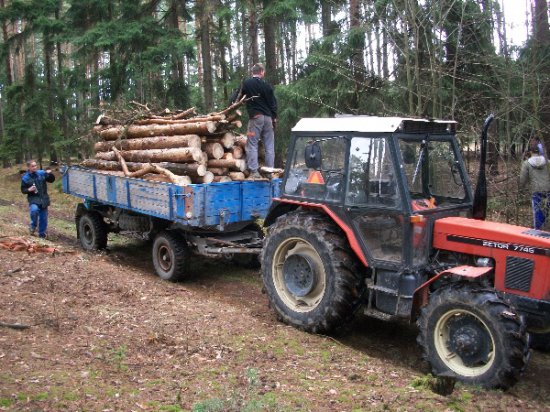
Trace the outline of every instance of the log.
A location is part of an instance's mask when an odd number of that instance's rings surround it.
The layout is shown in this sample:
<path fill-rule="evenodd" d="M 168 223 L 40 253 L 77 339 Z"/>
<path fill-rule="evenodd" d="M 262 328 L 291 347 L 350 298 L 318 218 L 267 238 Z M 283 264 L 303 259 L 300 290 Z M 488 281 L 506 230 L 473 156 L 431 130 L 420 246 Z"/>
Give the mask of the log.
<path fill-rule="evenodd" d="M 242 172 L 231 172 L 230 171 L 229 176 L 233 181 L 244 181 L 246 178 L 244 173 Z"/>
<path fill-rule="evenodd" d="M 207 165 L 210 169 L 212 167 L 216 168 L 217 167 L 228 168 L 235 171 L 240 171 L 242 172 L 246 170 L 246 161 L 242 159 L 234 159 L 230 160 L 220 159 L 212 159 L 207 161 Z"/>
<path fill-rule="evenodd" d="M 121 154 L 126 161 L 139 162 L 179 162 L 183 163 L 187 162 L 200 161 L 202 156 L 200 149 L 192 147 L 192 148 L 157 149 L 145 150 L 139 150 L 121 151 Z M 96 159 L 105 160 L 117 160 L 117 156 L 112 152 L 98 152 L 95 156 Z"/>
<path fill-rule="evenodd" d="M 201 159 L 199 161 L 200 164 L 207 165 L 208 160 L 208 156 L 206 152 L 202 152 L 201 155 Z"/>
<path fill-rule="evenodd" d="M 230 132 L 227 132 L 220 136 L 205 137 L 202 138 L 203 143 L 214 142 L 220 143 L 225 149 L 230 149 L 234 146 L 235 142 L 235 138 L 234 134 Z"/>
<path fill-rule="evenodd" d="M 233 160 L 234 158 L 232 153 L 231 152 L 227 152 L 226 154 L 225 152 L 221 158 L 227 160 Z"/>
<path fill-rule="evenodd" d="M 113 147 L 113 151 L 117 158 L 121 164 L 125 176 L 130 177 L 138 177 L 143 176 L 151 172 L 161 174 L 167 176 L 172 183 L 183 186 L 190 184 L 191 180 L 188 176 L 180 176 L 176 175 L 169 171 L 161 167 L 154 165 L 150 163 L 146 165 L 141 169 L 137 171 L 133 172 L 129 172 L 129 171 L 124 158 L 119 150 Z"/>
<path fill-rule="evenodd" d="M 142 178 L 149 181 L 154 181 L 168 183 L 173 183 L 170 178 L 164 175 L 160 174 L 148 174 L 142 177 Z M 175 183 L 181 186 L 185 186 L 193 183 L 189 176 L 179 176 L 180 180 L 181 179 L 179 183 Z"/>
<path fill-rule="evenodd" d="M 275 168 L 264 166 L 263 166 L 259 168 L 259 171 L 262 173 L 269 173 L 280 174 L 284 173 L 284 169 L 279 168 Z"/>
<path fill-rule="evenodd" d="M 201 138 L 197 135 L 190 135 L 158 136 L 148 138 L 132 139 L 126 139 L 119 141 L 105 141 L 95 143 L 94 148 L 95 152 L 106 151 L 110 151 L 114 145 L 121 150 L 137 150 L 160 149 L 170 148 L 191 147 L 201 147 Z"/>
<path fill-rule="evenodd" d="M 197 177 L 193 179 L 193 183 L 204 184 L 210 183 L 214 181 L 215 177 L 213 173 L 209 172 L 207 172 L 204 176 L 200 177 Z"/>
<path fill-rule="evenodd" d="M 208 172 L 209 171 L 215 175 L 228 175 L 226 174 L 230 171 L 229 170 L 228 168 L 215 168 L 211 167 L 213 168 L 208 168 Z"/>
<path fill-rule="evenodd" d="M 230 177 L 228 176 L 215 176 L 213 182 L 228 182 L 232 181 Z"/>
<path fill-rule="evenodd" d="M 96 125 L 102 125 L 107 126 L 118 125 L 122 124 L 122 122 L 116 119 L 115 119 L 103 114 L 100 114 L 96 120 Z"/>
<path fill-rule="evenodd" d="M 244 149 L 246 149 L 247 139 L 247 137 L 243 135 L 238 135 L 236 136 L 235 137 L 235 145 L 237 145 Z"/>
<path fill-rule="evenodd" d="M 184 135 L 191 134 L 205 135 L 214 132 L 218 126 L 216 122 L 208 122 L 199 122 L 179 124 L 161 125 L 131 125 L 127 127 L 119 126 L 109 128 L 98 133 L 103 140 L 116 140 L 119 138 L 138 138 L 158 136 Z"/>
<path fill-rule="evenodd" d="M 205 122 L 210 121 L 215 122 L 225 120 L 226 116 L 224 115 L 211 115 L 213 116 L 199 117 L 193 117 L 195 118 L 177 120 L 162 118 L 150 118 L 138 120 L 135 121 L 134 124 L 139 125 L 149 125 L 162 124 L 166 125 L 175 124 L 177 125 L 186 124 L 197 122 Z"/>
<path fill-rule="evenodd" d="M 224 155 L 224 150 L 223 146 L 219 143 L 206 143 L 203 148 L 209 159 L 219 159 L 223 157 Z"/>
<path fill-rule="evenodd" d="M 234 103 L 225 109 L 217 113 L 218 114 L 226 114 L 234 110 L 238 107 L 245 103 L 248 99 L 249 100 L 245 94 L 240 100 Z"/>
<path fill-rule="evenodd" d="M 239 146 L 236 146 L 231 149 L 231 153 L 234 159 L 239 159 L 243 158 L 244 154 L 244 152 L 243 148 Z"/>
<path fill-rule="evenodd" d="M 207 170 L 205 165 L 203 165 L 196 163 L 181 163 L 161 162 L 152 164 L 166 169 L 176 174 L 195 176 L 204 176 Z M 114 171 L 121 171 L 123 166 L 117 161 L 107 161 L 95 159 L 86 159 L 79 164 L 82 166 L 101 170 Z M 130 162 L 126 162 L 129 171 L 137 171 L 144 167 L 148 163 Z"/>

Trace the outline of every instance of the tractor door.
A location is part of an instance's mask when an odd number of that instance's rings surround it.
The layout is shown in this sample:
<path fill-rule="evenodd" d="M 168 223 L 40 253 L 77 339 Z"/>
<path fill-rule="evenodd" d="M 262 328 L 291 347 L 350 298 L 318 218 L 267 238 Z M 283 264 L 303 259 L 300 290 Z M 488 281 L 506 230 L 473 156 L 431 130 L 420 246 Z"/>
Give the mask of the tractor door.
<path fill-rule="evenodd" d="M 404 260 L 404 250 L 403 243 L 405 232 L 402 195 L 393 156 L 388 139 L 383 137 L 353 137 L 351 141 L 347 187 L 345 199 L 345 205 L 354 228 L 362 241 L 370 266 L 378 268 L 385 267 L 390 269 L 401 266 Z"/>

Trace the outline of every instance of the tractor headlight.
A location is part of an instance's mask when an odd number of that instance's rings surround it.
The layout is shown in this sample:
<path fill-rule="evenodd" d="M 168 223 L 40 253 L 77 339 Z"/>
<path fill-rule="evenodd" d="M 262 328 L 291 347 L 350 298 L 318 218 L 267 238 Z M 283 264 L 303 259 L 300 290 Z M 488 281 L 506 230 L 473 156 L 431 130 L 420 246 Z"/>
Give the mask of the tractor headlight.
<path fill-rule="evenodd" d="M 484 257 L 478 257 L 475 262 L 476 266 L 481 267 L 494 267 L 494 263 L 492 258 Z"/>

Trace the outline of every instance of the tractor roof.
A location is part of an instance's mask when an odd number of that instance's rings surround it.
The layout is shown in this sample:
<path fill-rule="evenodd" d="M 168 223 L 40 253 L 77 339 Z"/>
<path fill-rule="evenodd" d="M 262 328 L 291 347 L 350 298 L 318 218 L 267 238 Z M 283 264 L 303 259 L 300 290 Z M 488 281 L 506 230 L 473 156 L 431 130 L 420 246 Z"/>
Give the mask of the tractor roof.
<path fill-rule="evenodd" d="M 455 125 L 457 122 L 450 120 L 436 120 L 400 117 L 355 116 L 342 116 L 331 118 L 301 118 L 291 131 L 298 132 L 377 132 L 379 133 L 384 132 L 390 133 L 402 130 L 404 125 L 411 126 L 415 129 L 414 124 L 419 131 L 429 124 L 450 125 Z"/>

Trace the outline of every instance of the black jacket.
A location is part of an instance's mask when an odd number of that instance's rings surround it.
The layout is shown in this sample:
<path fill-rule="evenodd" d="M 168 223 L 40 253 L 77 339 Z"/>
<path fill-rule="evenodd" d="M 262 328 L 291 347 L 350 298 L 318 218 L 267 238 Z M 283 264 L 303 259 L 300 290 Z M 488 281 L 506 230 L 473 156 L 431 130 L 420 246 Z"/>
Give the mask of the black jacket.
<path fill-rule="evenodd" d="M 47 173 L 42 170 L 38 170 L 34 173 L 26 172 L 23 176 L 21 182 L 21 192 L 27 195 L 28 204 L 36 204 L 45 207 L 50 206 L 50 200 L 47 191 L 47 182 L 51 183 L 55 181 L 55 176 L 51 173 Z M 37 192 L 29 192 L 28 190 L 34 183 L 37 188 Z"/>
<path fill-rule="evenodd" d="M 247 98 L 255 97 L 246 102 L 247 111 L 250 118 L 252 118 L 258 114 L 262 114 L 273 118 L 277 118 L 277 101 L 274 95 L 273 88 L 264 80 L 258 77 L 252 77 L 244 80 L 242 87 L 242 95 L 246 95 Z"/>

